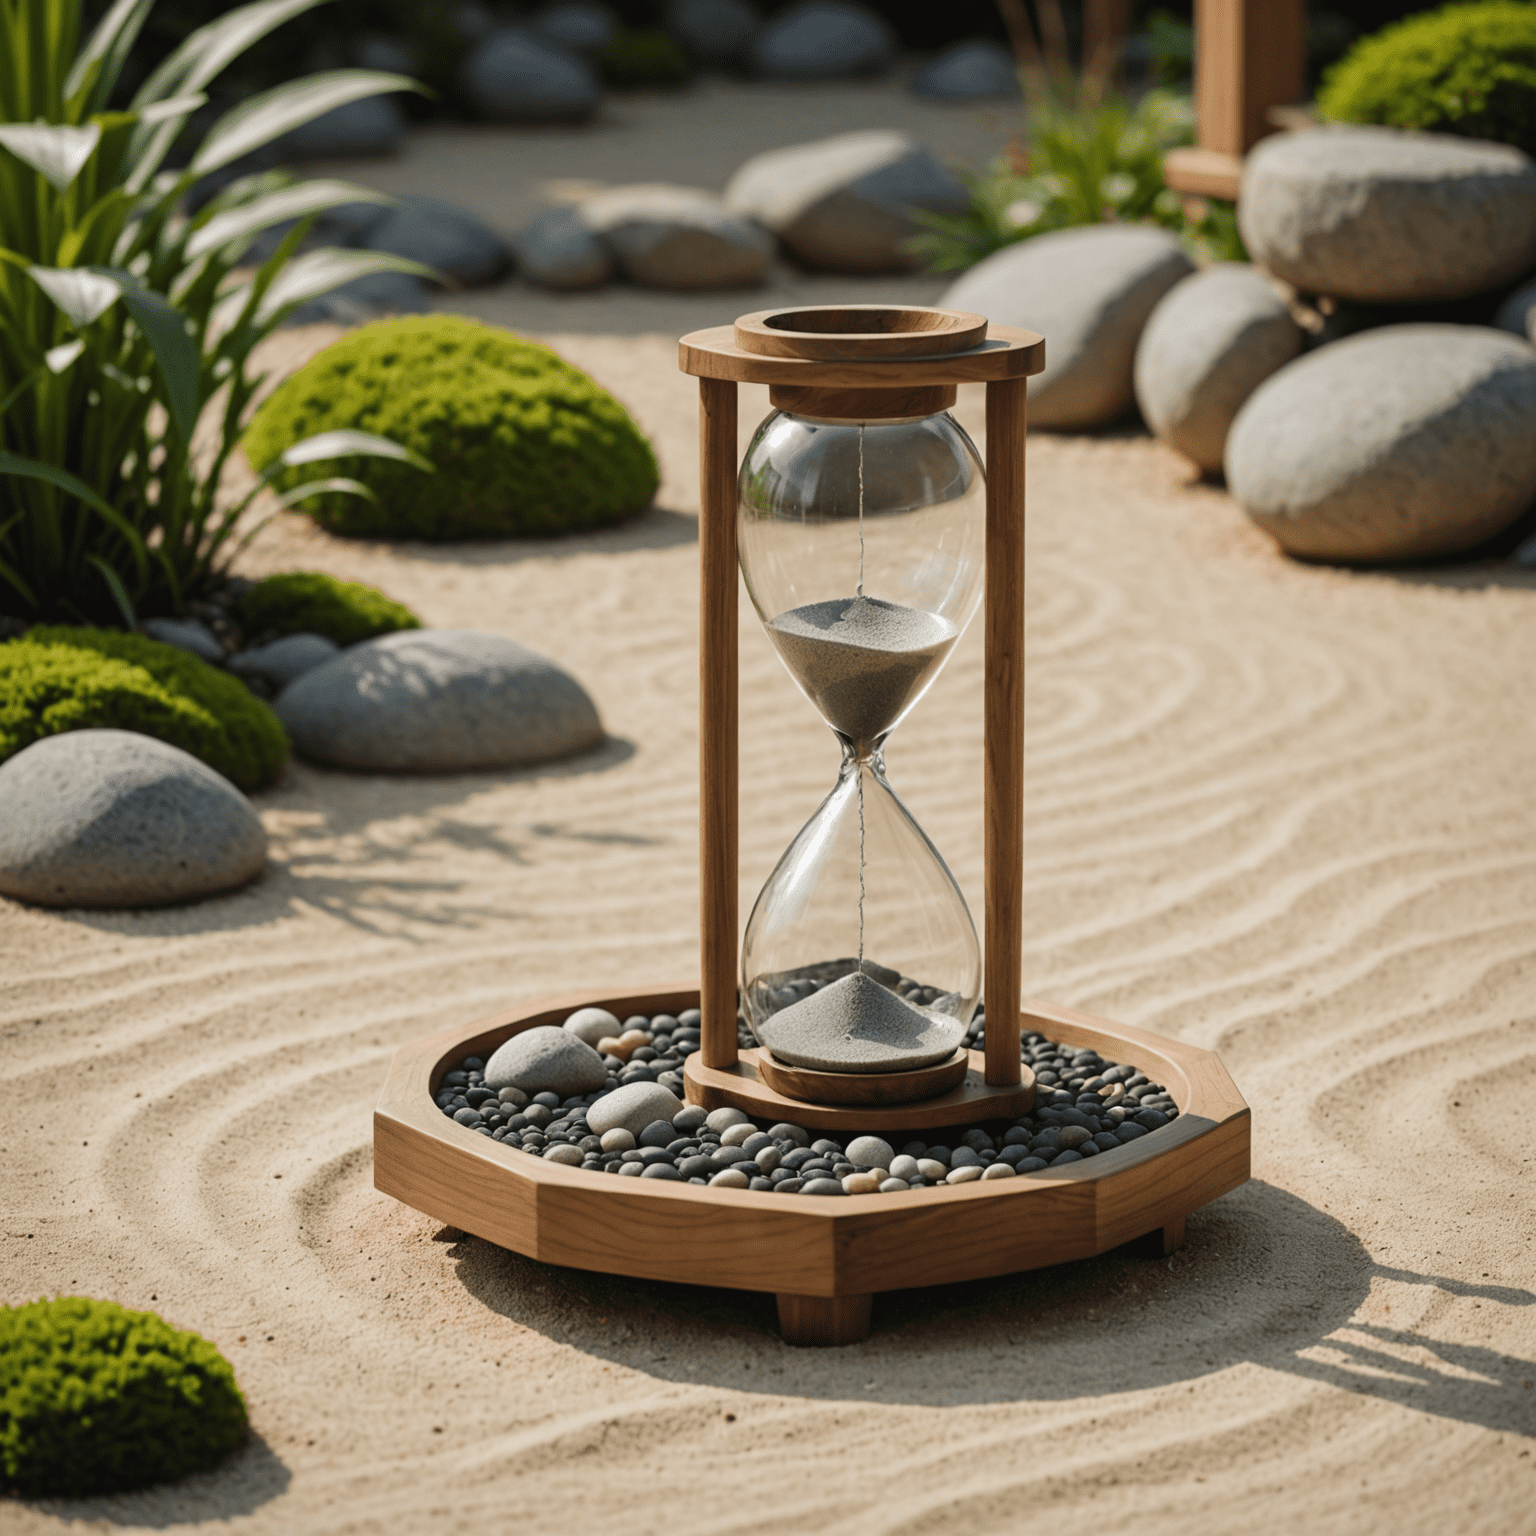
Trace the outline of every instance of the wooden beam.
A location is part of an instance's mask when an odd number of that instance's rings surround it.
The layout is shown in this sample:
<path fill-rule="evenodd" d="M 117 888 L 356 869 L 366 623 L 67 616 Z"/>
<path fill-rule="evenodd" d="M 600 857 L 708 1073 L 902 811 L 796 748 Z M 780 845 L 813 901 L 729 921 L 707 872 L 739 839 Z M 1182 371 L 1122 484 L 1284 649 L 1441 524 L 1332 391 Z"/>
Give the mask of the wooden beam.
<path fill-rule="evenodd" d="M 700 622 L 699 651 L 701 1051 L 705 1066 L 727 1070 L 737 1061 L 738 815 L 738 671 L 736 493 L 737 387 L 734 382 L 700 378 Z"/>

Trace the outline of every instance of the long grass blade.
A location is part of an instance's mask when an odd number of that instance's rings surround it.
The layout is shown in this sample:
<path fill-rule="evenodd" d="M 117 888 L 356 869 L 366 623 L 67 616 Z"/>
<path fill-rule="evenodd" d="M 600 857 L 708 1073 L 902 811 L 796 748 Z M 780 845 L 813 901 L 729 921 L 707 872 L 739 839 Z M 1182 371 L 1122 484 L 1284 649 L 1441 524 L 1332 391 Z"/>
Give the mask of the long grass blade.
<path fill-rule="evenodd" d="M 100 110 L 106 103 L 155 0 L 117 0 L 101 21 L 76 58 L 64 85 L 64 98 L 71 101 L 89 82 L 91 93 L 90 110 Z M 87 80 L 92 66 L 100 64 L 93 79 Z"/>
<path fill-rule="evenodd" d="M 66 192 L 94 153 L 101 136 L 101 125 L 92 123 L 81 128 L 57 124 L 0 124 L 0 146 L 42 176 L 60 193 Z"/>
<path fill-rule="evenodd" d="M 136 108 L 174 94 L 201 89 L 258 40 L 285 23 L 329 0 L 263 0 L 230 12 L 194 31 L 146 80 L 134 96 L 131 105 Z"/>
<path fill-rule="evenodd" d="M 293 468 L 325 460 L 351 455 L 373 456 L 405 462 L 429 473 L 435 468 L 431 462 L 412 450 L 388 438 L 354 429 L 340 429 L 314 435 L 286 449 L 269 468 L 269 473 L 275 473 L 278 467 Z"/>
<path fill-rule="evenodd" d="M 198 415 L 200 360 L 197 347 L 188 333 L 186 318 L 161 295 L 142 288 L 129 273 L 97 268 L 119 284 L 124 305 L 150 344 L 165 382 L 165 403 L 185 445 L 190 444 Z"/>
<path fill-rule="evenodd" d="M 377 71 L 343 70 L 320 73 L 285 83 L 261 93 L 235 107 L 213 126 L 190 165 L 197 176 L 213 172 L 325 113 L 355 101 L 382 94 L 422 89 L 416 82 L 403 75 Z"/>
<path fill-rule="evenodd" d="M 342 181 L 314 180 L 269 193 L 248 204 L 216 213 L 192 232 L 185 247 L 185 255 L 189 262 L 210 251 L 282 222 L 352 202 L 370 202 L 394 206 L 396 199 L 368 188 Z"/>
<path fill-rule="evenodd" d="M 378 495 L 364 483 L 345 477 L 331 477 L 307 482 L 283 494 L 278 500 L 279 509 L 287 509 L 312 496 L 331 492 L 355 495 L 378 505 Z"/>
<path fill-rule="evenodd" d="M 62 269 L 33 266 L 27 269 L 34 281 L 66 316 L 77 329 L 83 329 L 98 319 L 117 301 L 120 293 L 119 283 L 115 278 L 86 269 Z"/>
<path fill-rule="evenodd" d="M 116 572 L 97 555 L 87 555 L 87 562 L 95 568 L 102 577 L 113 600 L 130 632 L 138 630 L 138 623 L 133 603 Z"/>
<path fill-rule="evenodd" d="M 357 252 L 326 248 L 294 258 L 279 272 L 265 292 L 256 313 L 257 325 L 265 326 L 278 320 L 285 311 L 358 278 L 386 271 L 404 272 L 442 283 L 446 281 L 441 274 L 419 263 L 385 253 Z"/>

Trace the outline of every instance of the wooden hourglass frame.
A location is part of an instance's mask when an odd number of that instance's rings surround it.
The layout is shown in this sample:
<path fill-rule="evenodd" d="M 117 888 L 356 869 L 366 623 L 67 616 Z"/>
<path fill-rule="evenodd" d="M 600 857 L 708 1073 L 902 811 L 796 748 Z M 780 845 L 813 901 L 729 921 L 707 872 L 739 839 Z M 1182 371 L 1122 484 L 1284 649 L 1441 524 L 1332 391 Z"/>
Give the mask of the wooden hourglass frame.
<path fill-rule="evenodd" d="M 823 1127 L 914 1128 L 1017 1115 L 1032 1102 L 1033 1085 L 1021 1068 L 1016 1010 L 1021 991 L 1026 378 L 1044 368 L 1044 342 L 1036 333 L 989 324 L 981 315 L 943 309 L 868 305 L 789 308 L 744 316 L 733 325 L 695 332 L 680 341 L 680 368 L 700 379 L 700 668 L 701 1050 L 688 1060 L 689 1099 Z M 953 407 L 960 382 L 986 384 L 985 685 L 985 999 L 985 1050 L 923 1072 L 837 1076 L 838 1108 L 827 1105 L 826 1073 L 796 1072 L 762 1051 L 737 1050 L 738 899 L 737 385 L 744 382 L 769 385 L 771 405 L 797 414 L 869 421 L 930 415 Z"/>
<path fill-rule="evenodd" d="M 943 310 L 855 306 L 771 312 L 683 338 L 680 365 L 701 379 L 701 761 L 702 979 L 628 991 L 589 990 L 522 1003 L 400 1047 L 382 1088 L 374 1116 L 374 1186 L 440 1221 L 546 1263 L 644 1278 L 775 1293 L 784 1341 L 809 1345 L 847 1344 L 868 1334 L 873 1293 L 971 1280 L 1080 1259 L 1150 1235 L 1150 1253 L 1167 1254 L 1182 1243 L 1186 1215 L 1249 1177 L 1250 1112 L 1214 1052 L 1047 1002 L 1019 1000 L 1022 917 L 1024 449 L 1026 378 L 1044 366 L 1041 338 Z M 797 412 L 870 418 L 946 410 L 963 381 L 987 384 L 986 689 L 985 1053 L 960 1086 L 929 1100 L 844 1107 L 796 1101 L 757 1076 L 752 1051 L 737 1053 L 737 712 L 736 385 L 766 382 L 774 404 Z M 1108 1155 L 1017 1177 L 832 1199 L 597 1174 L 510 1149 L 444 1116 L 433 1100 L 446 1074 L 468 1055 L 485 1058 L 517 1032 L 560 1024 L 573 1010 L 594 1005 L 623 1017 L 702 1007 L 702 1048 L 687 1058 L 684 1083 L 691 1103 L 740 1106 L 756 1117 L 842 1131 L 894 1131 L 1006 1118 L 1029 1106 L 1034 1086 L 1019 1057 L 1020 1030 L 1038 1030 L 1065 1046 L 1093 1049 L 1166 1085 L 1181 1112 L 1175 1122 Z"/>

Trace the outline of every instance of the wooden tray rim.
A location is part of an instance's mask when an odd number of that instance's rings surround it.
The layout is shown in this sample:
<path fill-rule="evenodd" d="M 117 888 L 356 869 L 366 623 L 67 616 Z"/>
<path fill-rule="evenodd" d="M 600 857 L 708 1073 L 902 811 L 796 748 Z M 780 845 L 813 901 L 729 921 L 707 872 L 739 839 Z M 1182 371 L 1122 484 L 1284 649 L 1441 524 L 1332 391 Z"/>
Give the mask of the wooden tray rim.
<path fill-rule="evenodd" d="M 698 1005 L 698 985 L 595 997 L 589 992 L 560 994 L 504 1009 L 468 1027 L 450 1029 L 401 1047 L 394 1056 L 375 1110 L 375 1129 L 382 1118 L 439 1140 L 518 1179 L 621 1199 L 732 1208 L 777 1216 L 786 1212 L 807 1221 L 856 1222 L 870 1215 L 892 1216 L 993 1199 L 1017 1199 L 1060 1186 L 1096 1185 L 1176 1151 L 1232 1121 L 1249 1117 L 1249 1108 L 1214 1052 L 1059 1005 L 1026 999 L 1021 1007 L 1021 1031 L 1049 1025 L 1051 1037 L 1069 1045 L 1108 1038 L 1126 1048 L 1121 1058 L 1164 1083 L 1180 1109 L 1180 1116 L 1154 1136 L 1149 1135 L 1114 1153 L 1114 1166 L 1098 1167 L 1098 1159 L 1086 1159 L 1057 1174 L 1048 1168 L 1018 1177 L 891 1194 L 776 1200 L 764 1193 L 660 1181 L 622 1180 L 560 1165 L 508 1148 L 443 1116 L 433 1099 L 437 1083 L 453 1061 L 472 1054 L 483 1056 L 521 1030 L 560 1021 L 580 1007 L 605 1007 L 615 1014 L 673 1012 Z"/>

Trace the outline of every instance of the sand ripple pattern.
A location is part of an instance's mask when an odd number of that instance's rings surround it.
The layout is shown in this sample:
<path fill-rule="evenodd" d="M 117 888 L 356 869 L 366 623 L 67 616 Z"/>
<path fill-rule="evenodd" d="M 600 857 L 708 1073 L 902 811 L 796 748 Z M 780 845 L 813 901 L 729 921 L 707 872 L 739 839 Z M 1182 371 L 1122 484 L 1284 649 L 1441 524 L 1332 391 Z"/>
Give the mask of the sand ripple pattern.
<path fill-rule="evenodd" d="M 1160 1530 L 1526 1530 L 1536 1469 L 1536 818 L 1532 811 L 1536 594 L 1521 585 L 1341 573 L 1280 562 L 1218 492 L 1184 483 L 1176 462 L 1141 440 L 1031 440 L 1027 990 L 1220 1049 L 1255 1108 L 1255 1182 L 1192 1219 L 1188 1247 L 1165 1262 L 1124 1251 L 1060 1271 L 880 1299 L 869 1344 L 820 1354 L 779 1345 L 768 1298 L 547 1269 L 432 1224 L 371 1191 L 371 1100 L 397 1043 L 541 993 L 695 974 L 696 549 L 692 391 L 669 377 L 670 343 L 583 338 L 568 349 L 627 399 L 663 454 L 662 507 L 626 530 L 567 543 L 438 550 L 333 544 L 292 520 L 254 548 L 257 565 L 316 564 L 383 585 L 437 623 L 482 626 L 534 643 L 577 671 L 600 702 L 610 741 L 591 757 L 545 771 L 417 781 L 345 776 L 299 766 L 260 804 L 275 845 L 270 873 L 246 894 L 160 914 L 47 914 L 0 903 L 5 1299 L 78 1289 L 150 1307 L 215 1339 L 237 1364 L 258 1437 L 224 1473 L 126 1499 L 7 1507 L 7 1529 L 52 1532 L 81 1517 L 125 1528 L 394 1533 L 511 1525 L 650 1532 L 1011 1533 L 1041 1525 Z M 834 780 L 838 752 L 742 607 L 742 908 Z M 894 739 L 891 777 L 980 909 L 980 630 Z M 765 405 L 744 391 L 744 435 Z"/>

